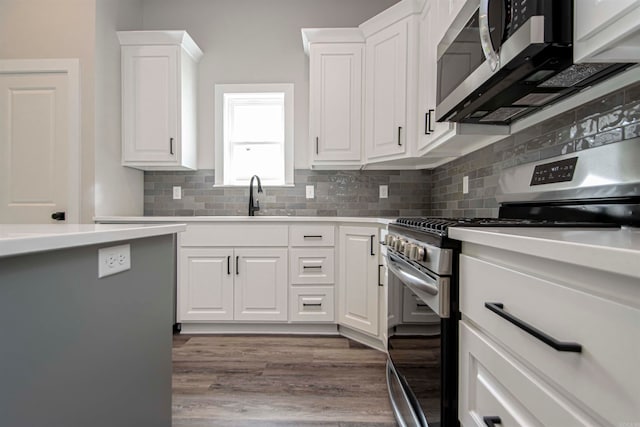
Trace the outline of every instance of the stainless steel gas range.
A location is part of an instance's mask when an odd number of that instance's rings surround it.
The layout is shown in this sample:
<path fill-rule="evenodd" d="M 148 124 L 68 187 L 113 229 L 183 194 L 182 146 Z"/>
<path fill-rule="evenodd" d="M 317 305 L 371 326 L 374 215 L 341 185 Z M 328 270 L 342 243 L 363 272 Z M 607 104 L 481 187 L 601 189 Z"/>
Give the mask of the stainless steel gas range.
<path fill-rule="evenodd" d="M 634 228 L 640 225 L 640 138 L 527 164 L 504 170 L 500 177 L 497 199 L 500 203 L 499 218 L 399 218 L 389 225 L 389 232 L 384 242 L 387 246 L 388 285 L 388 350 L 387 379 L 390 398 L 398 424 L 402 426 L 458 426 L 458 370 L 458 261 L 461 243 L 448 237 L 452 227 L 567 227 L 590 228 Z"/>

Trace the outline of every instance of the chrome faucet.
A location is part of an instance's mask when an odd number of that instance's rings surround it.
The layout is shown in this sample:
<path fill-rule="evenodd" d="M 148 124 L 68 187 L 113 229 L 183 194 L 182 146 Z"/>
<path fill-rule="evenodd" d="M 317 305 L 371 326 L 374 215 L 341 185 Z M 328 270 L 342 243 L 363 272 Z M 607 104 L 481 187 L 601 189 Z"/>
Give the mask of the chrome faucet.
<path fill-rule="evenodd" d="M 249 205 L 248 216 L 255 216 L 255 212 L 260 210 L 259 201 L 255 199 L 255 204 L 254 206 L 253 187 L 254 178 L 257 179 L 258 193 L 263 193 L 260 178 L 256 175 L 251 177 L 249 189 Z"/>

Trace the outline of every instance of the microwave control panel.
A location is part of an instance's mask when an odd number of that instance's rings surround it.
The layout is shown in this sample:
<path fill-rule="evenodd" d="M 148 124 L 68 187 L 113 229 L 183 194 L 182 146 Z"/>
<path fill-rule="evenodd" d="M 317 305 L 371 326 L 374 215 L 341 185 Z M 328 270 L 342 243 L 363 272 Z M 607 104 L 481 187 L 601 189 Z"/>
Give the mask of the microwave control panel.
<path fill-rule="evenodd" d="M 573 178 L 577 163 L 578 157 L 574 157 L 540 165 L 535 166 L 530 185 L 531 186 L 562 182 L 571 181 Z"/>

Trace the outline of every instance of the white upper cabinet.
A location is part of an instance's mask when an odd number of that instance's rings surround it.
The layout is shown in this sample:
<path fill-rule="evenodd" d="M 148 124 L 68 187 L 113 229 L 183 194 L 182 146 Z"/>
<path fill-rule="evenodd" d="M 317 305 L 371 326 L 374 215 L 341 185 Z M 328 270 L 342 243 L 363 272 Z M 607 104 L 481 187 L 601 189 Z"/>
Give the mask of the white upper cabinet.
<path fill-rule="evenodd" d="M 574 61 L 579 62 L 640 62 L 640 0 L 575 0 L 574 33 Z"/>
<path fill-rule="evenodd" d="M 358 29 L 306 29 L 302 30 L 305 48 L 310 58 L 310 135 L 310 159 L 312 167 L 337 166 L 359 168 L 362 163 L 362 134 L 363 70 L 364 39 Z"/>
<path fill-rule="evenodd" d="M 197 169 L 196 149 L 196 99 L 197 63 L 203 53 L 185 31 L 122 31 L 118 33 L 122 48 L 122 165 L 145 170 L 172 170 Z"/>
<path fill-rule="evenodd" d="M 365 67 L 365 149 L 367 163 L 397 159 L 409 156 L 413 153 L 412 145 L 415 135 L 415 121 L 413 115 L 415 108 L 416 47 L 417 25 L 413 2 L 401 2 L 359 26 L 366 36 Z"/>

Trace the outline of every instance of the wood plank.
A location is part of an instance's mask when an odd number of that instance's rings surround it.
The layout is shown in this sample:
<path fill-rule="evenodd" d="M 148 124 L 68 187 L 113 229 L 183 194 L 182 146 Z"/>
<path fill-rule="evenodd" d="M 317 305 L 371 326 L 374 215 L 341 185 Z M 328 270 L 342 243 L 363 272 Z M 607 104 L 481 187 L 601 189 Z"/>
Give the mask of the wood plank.
<path fill-rule="evenodd" d="M 226 426 L 253 426 L 376 427 L 389 427 L 395 425 L 386 390 L 385 369 L 386 355 L 376 350 L 368 348 L 342 337 L 296 336 L 214 335 L 210 336 L 178 336 L 174 339 L 173 386 L 173 427 Z"/>

